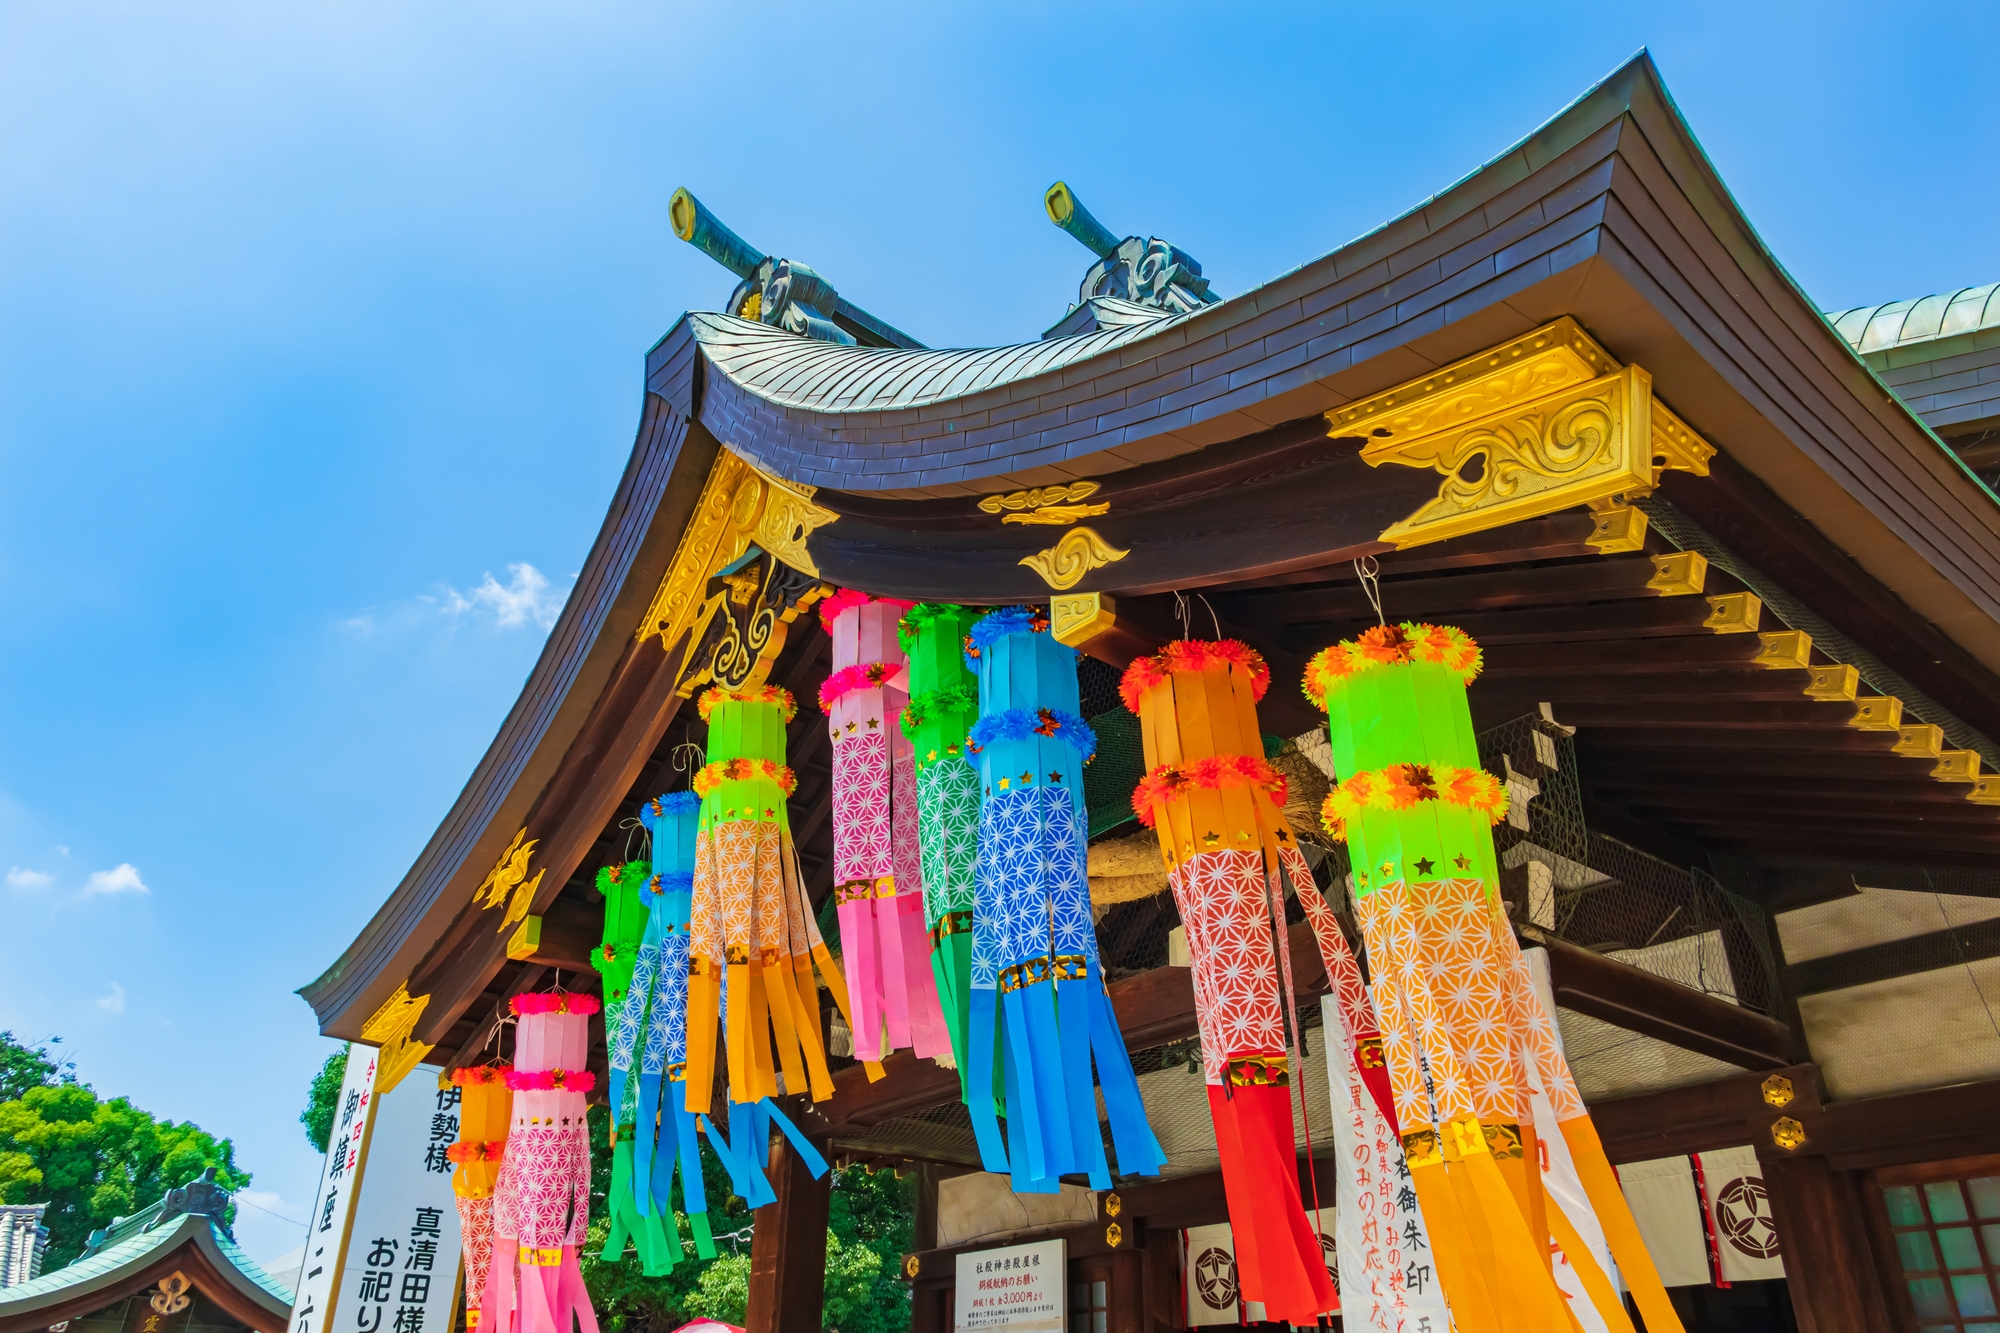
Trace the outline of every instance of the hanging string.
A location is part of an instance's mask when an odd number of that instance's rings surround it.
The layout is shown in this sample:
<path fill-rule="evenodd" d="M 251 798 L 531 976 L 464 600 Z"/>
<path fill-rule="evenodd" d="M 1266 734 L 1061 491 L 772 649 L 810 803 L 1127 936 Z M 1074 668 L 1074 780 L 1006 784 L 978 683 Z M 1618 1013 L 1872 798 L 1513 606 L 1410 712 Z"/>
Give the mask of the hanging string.
<path fill-rule="evenodd" d="M 1211 616 L 1215 640 L 1220 641 L 1223 637 L 1220 628 L 1219 619 L 1212 605 L 1204 595 L 1197 593 L 1196 596 L 1209 611 Z"/>
<path fill-rule="evenodd" d="M 1181 627 L 1181 637 L 1184 641 L 1189 638 L 1191 633 L 1189 624 L 1190 610 L 1186 597 L 1179 590 L 1175 590 L 1173 594 L 1175 601 L 1175 616 Z"/>
<path fill-rule="evenodd" d="M 1379 626 L 1386 623 L 1382 608 L 1379 580 L 1379 566 L 1374 556 L 1363 556 L 1352 561 L 1357 576 L 1368 599 L 1376 614 Z"/>
<path fill-rule="evenodd" d="M 628 830 L 624 859 L 627 864 L 632 861 L 633 842 L 635 837 L 644 832 L 643 824 L 638 818 L 634 817 L 620 821 L 618 827 Z M 650 860 L 650 835 L 647 833 L 647 852 Z"/>

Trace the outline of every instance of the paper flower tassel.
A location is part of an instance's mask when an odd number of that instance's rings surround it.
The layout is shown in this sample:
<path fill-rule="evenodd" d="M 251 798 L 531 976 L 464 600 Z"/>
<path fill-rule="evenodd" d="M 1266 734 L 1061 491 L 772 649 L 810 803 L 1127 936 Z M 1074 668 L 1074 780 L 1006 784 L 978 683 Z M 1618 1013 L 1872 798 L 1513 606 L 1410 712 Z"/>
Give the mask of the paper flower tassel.
<path fill-rule="evenodd" d="M 1284 911 L 1284 884 L 1318 899 L 1310 872 L 1283 817 L 1286 779 L 1265 761 L 1255 705 L 1268 687 L 1269 672 L 1261 657 L 1240 642 L 1178 642 L 1130 664 L 1121 682 L 1121 696 L 1140 720 L 1148 772 L 1132 795 L 1141 823 L 1156 828 L 1190 953 L 1207 1095 L 1216 1130 L 1243 1300 L 1263 1302 L 1271 1318 L 1309 1326 L 1339 1306 L 1315 1231 L 1305 1217 L 1298 1184 L 1291 1100 L 1298 1065 L 1291 1053 L 1298 1029 Z"/>
<path fill-rule="evenodd" d="M 1541 1188 L 1527 1071 L 1531 1063 L 1550 1094 L 1556 1121 L 1614 1257 L 1650 1329 L 1680 1329 L 1564 1062 L 1499 903 L 1491 825 L 1505 814 L 1504 788 L 1480 768 L 1465 689 L 1481 665 L 1477 644 L 1457 629 L 1407 624 L 1378 627 L 1316 655 L 1306 672 L 1305 693 L 1328 712 L 1333 762 L 1344 779 L 1326 800 L 1326 824 L 1349 844 L 1354 886 L 1405 1155 L 1431 1237 L 1437 1270 L 1458 1327 L 1472 1333 L 1493 1329 L 1564 1327 L 1569 1319 L 1547 1263 L 1549 1237 L 1566 1225 L 1562 1210 Z M 1582 1246 L 1564 1246 L 1586 1286 L 1611 1301 L 1609 1284 Z M 1622 1312 L 1604 1308 L 1608 1327 L 1625 1327 Z M 1445 978 L 1479 979 L 1472 985 L 1441 985 Z"/>
<path fill-rule="evenodd" d="M 925 920 L 938 996 L 964 1096 L 972 933 L 980 806 L 979 782 L 966 747 L 967 732 L 978 715 L 977 679 L 965 666 L 962 640 L 981 613 L 952 604 L 921 604 L 908 609 L 898 627 L 899 641 L 909 661 L 910 697 L 901 714 L 901 728 L 914 753 Z"/>
<path fill-rule="evenodd" d="M 503 1159 L 510 1118 L 511 1094 L 504 1079 L 511 1066 L 499 1065 L 456 1069 L 449 1078 L 460 1094 L 459 1140 L 447 1149 L 447 1159 L 455 1165 L 452 1185 L 460 1218 L 465 1265 L 466 1329 L 480 1328 L 484 1293 L 493 1253 L 492 1205 L 494 1189 Z"/>
<path fill-rule="evenodd" d="M 718 1020 L 725 1025 L 729 1100 L 747 1106 L 779 1094 L 776 1075 L 782 1069 L 788 1089 L 822 1101 L 832 1096 L 813 969 L 815 963 L 842 1014 L 851 1022 L 847 990 L 815 923 L 799 870 L 785 803 L 795 784 L 786 760 L 786 725 L 794 713 L 792 696 L 768 685 L 738 695 L 715 687 L 702 694 L 698 706 L 709 727 L 708 764 L 696 774 L 694 787 L 700 798 L 690 926 L 685 1107 L 705 1117 L 712 1107 Z"/>
<path fill-rule="evenodd" d="M 821 688 L 819 701 L 828 718 L 832 748 L 832 822 L 835 890 L 845 976 L 853 1009 L 854 1055 L 863 1061 L 878 1061 L 894 1049 L 912 1048 L 920 1058 L 935 1058 L 951 1051 L 926 943 L 916 780 L 912 744 L 897 723 L 908 698 L 908 666 L 897 636 L 898 618 L 912 604 L 843 589 L 821 604 L 821 621 L 832 639 L 832 672 Z"/>
<path fill-rule="evenodd" d="M 981 788 L 980 862 L 973 925 L 966 1087 L 977 1140 L 987 1171 L 1011 1171 L 1016 1192 L 1057 1192 L 1062 1174 L 1087 1173 L 1093 1188 L 1109 1188 L 1110 1180 L 1094 1095 L 1093 1063 L 1111 1127 L 1120 1173 L 1156 1175 L 1165 1159 L 1144 1115 L 1131 1063 L 1105 989 L 1088 895 L 1083 767 L 1095 752 L 1095 737 L 1078 713 L 1077 652 L 1053 640 L 1045 612 L 1014 606 L 990 613 L 973 625 L 964 642 L 967 664 L 978 677 L 981 714 L 967 736 Z M 1002 1143 L 997 1122 L 996 1059 L 1005 1090 L 1006 1142 Z"/>
<path fill-rule="evenodd" d="M 597 1322 L 579 1269 L 578 1254 L 587 1232 L 590 1167 L 585 1095 L 594 1087 L 594 1076 L 587 1071 L 588 1017 L 601 1008 L 596 996 L 554 992 L 520 994 L 509 1002 L 517 1021 L 513 1069 L 504 1077 L 513 1094 L 504 1157 L 494 1190 L 493 1217 L 494 1252 L 484 1299 L 484 1317 L 493 1333 L 571 1333 L 572 1321 L 586 1333 L 597 1333 Z"/>

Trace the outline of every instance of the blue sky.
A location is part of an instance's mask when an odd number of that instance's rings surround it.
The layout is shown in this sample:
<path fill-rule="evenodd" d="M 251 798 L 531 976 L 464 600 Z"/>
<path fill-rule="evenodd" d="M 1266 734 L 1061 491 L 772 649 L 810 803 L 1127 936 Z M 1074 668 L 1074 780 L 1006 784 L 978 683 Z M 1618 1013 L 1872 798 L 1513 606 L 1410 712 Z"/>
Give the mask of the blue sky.
<path fill-rule="evenodd" d="M 2000 134 L 1981 60 L 2000 26 L 1987 5 L 918 5 L 327 2 L 32 5 L 0 2 L 0 870 L 0 1025 L 32 1038 L 58 1032 L 98 1089 L 232 1137 L 257 1182 L 242 1226 L 254 1254 L 291 1249 L 318 1170 L 294 1120 L 310 1074 L 328 1050 L 294 991 L 330 962 L 398 880 L 476 762 L 528 670 L 598 526 L 639 417 L 642 355 L 683 309 L 720 303 L 732 280 L 668 232 L 666 202 L 683 183 L 754 244 L 813 264 L 852 299 L 936 347 L 1028 340 L 1063 313 L 1089 256 L 1042 217 L 1041 191 L 1063 177 L 1113 231 L 1161 234 L 1199 258 L 1220 293 L 1238 293 L 1370 229 L 1503 150 L 1645 44 L 1712 157 L 1768 243 L 1816 301 L 1835 309 L 2000 279 Z"/>

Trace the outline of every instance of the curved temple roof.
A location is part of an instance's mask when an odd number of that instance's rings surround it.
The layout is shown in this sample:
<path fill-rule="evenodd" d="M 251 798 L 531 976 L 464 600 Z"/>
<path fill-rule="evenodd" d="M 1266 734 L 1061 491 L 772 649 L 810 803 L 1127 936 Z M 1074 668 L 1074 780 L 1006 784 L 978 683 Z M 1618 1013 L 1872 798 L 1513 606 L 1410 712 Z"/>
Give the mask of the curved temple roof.
<path fill-rule="evenodd" d="M 1100 298 L 1098 331 L 997 348 L 925 350 L 884 349 L 817 342 L 758 322 L 715 313 L 690 313 L 688 321 L 709 362 L 737 385 L 776 407 L 825 412 L 859 412 L 920 407 L 997 388 L 1109 352 L 1189 318 L 1130 303 Z"/>
<path fill-rule="evenodd" d="M 1828 312 L 1826 316 L 1843 339 L 1859 353 L 1867 353 L 2000 326 L 2000 282 L 1875 306 Z"/>

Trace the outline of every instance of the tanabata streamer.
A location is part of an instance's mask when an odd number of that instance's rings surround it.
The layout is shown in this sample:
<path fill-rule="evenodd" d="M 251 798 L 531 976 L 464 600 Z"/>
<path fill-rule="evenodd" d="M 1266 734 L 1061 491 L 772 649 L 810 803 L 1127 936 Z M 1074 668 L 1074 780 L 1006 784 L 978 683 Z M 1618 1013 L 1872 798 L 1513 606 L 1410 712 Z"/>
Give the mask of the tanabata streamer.
<path fill-rule="evenodd" d="M 486 1321 L 495 1333 L 570 1333 L 573 1322 L 587 1333 L 597 1333 L 597 1322 L 579 1269 L 578 1254 L 587 1232 L 590 1165 L 585 1096 L 594 1086 L 594 1076 L 587 1071 L 588 1016 L 601 1008 L 597 997 L 560 992 L 518 994 L 509 1002 L 517 1021 L 513 1069 L 504 1076 L 513 1094 L 507 1140 L 493 1198 L 494 1251 L 483 1304 Z"/>
<path fill-rule="evenodd" d="M 623 1021 L 624 1004 L 648 921 L 648 906 L 641 896 L 652 869 L 648 861 L 640 860 L 599 868 L 595 886 L 604 900 L 604 921 L 600 944 L 591 951 L 590 964 L 600 974 L 608 1040 L 612 1035 L 612 1028 Z"/>
<path fill-rule="evenodd" d="M 901 714 L 901 728 L 913 747 L 925 918 L 937 991 L 964 1095 L 966 1076 L 966 1038 L 970 1009 L 971 950 L 980 813 L 979 781 L 966 750 L 967 732 L 978 715 L 978 681 L 964 664 L 963 639 L 981 613 L 954 604 L 919 604 L 905 612 L 897 631 L 909 664 L 909 700 Z"/>
<path fill-rule="evenodd" d="M 1650 1330 L 1681 1329 L 1528 980 L 1526 964 L 1498 905 L 1498 868 L 1490 828 L 1505 812 L 1504 788 L 1480 769 L 1465 689 L 1481 666 L 1478 646 L 1460 630 L 1408 623 L 1378 627 L 1320 653 L 1307 668 L 1306 694 L 1327 711 L 1335 767 L 1346 778 L 1326 801 L 1326 827 L 1347 840 L 1402 1144 L 1456 1323 L 1468 1333 L 1565 1327 L 1569 1318 L 1547 1262 L 1551 1233 L 1560 1244 L 1568 1223 L 1542 1192 L 1526 1069 L 1532 1062 L 1552 1098 L 1557 1122 L 1618 1265 Z M 1589 1287 L 1608 1296 L 1610 1289 L 1583 1248 L 1563 1247 Z M 1630 1328 L 1616 1304 L 1599 1310 L 1611 1328 Z"/>
<path fill-rule="evenodd" d="M 621 1109 L 620 1121 L 631 1125 L 632 1167 L 626 1189 L 639 1225 L 628 1224 L 646 1263 L 647 1239 L 656 1230 L 667 1266 L 684 1256 L 672 1203 L 672 1182 L 677 1168 L 681 1176 L 682 1202 L 699 1259 L 715 1258 L 694 1112 L 687 1110 L 684 1089 L 687 1047 L 687 993 L 690 918 L 700 798 L 690 791 L 664 794 L 642 804 L 639 819 L 651 838 L 653 872 L 641 891 L 649 913 L 626 1003 L 626 1017 L 610 1053 L 612 1102 Z M 639 1074 L 636 1084 L 626 1082 L 636 1057 Z M 647 1271 L 662 1267 L 658 1257 Z"/>
<path fill-rule="evenodd" d="M 459 1139 L 447 1149 L 447 1159 L 456 1166 L 451 1181 L 460 1218 L 465 1264 L 466 1329 L 480 1327 L 485 1288 L 493 1253 L 492 1207 L 494 1189 L 501 1166 L 509 1128 L 511 1093 L 504 1078 L 512 1067 L 504 1064 L 463 1068 L 452 1071 L 450 1081 L 460 1092 Z"/>
<path fill-rule="evenodd" d="M 828 718 L 832 747 L 832 822 L 836 899 L 844 968 L 853 1012 L 855 1058 L 876 1062 L 892 1050 L 911 1047 L 919 1057 L 934 1058 L 949 1053 L 949 1040 L 928 955 L 914 750 L 897 721 L 908 699 L 909 668 L 897 635 L 898 619 L 912 604 L 843 589 L 821 603 L 820 620 L 832 639 L 832 672 L 820 689 L 819 701 Z"/>
<path fill-rule="evenodd" d="M 1011 1172 L 1016 1192 L 1056 1192 L 1065 1173 L 1084 1173 L 1099 1190 L 1111 1185 L 1093 1087 L 1101 1087 L 1121 1175 L 1157 1175 L 1165 1158 L 1146 1120 L 1134 1073 L 1105 988 L 1089 899 L 1083 766 L 1095 752 L 1095 737 L 1078 713 L 1077 652 L 1053 640 L 1045 612 L 1012 606 L 975 621 L 963 642 L 967 664 L 977 675 L 981 713 L 966 738 L 980 783 L 981 817 L 965 1065 L 967 1098 L 986 1170 Z M 1003 1078 L 1007 1138 L 1001 1140 L 994 1075 L 997 1060 Z"/>
<path fill-rule="evenodd" d="M 1188 943 L 1209 1104 L 1216 1129 L 1242 1299 L 1264 1303 L 1269 1318 L 1310 1326 L 1339 1303 L 1300 1196 L 1291 1105 L 1298 1027 L 1284 909 L 1285 881 L 1329 918 L 1282 811 L 1287 780 L 1265 761 L 1255 705 L 1269 685 L 1269 671 L 1260 655 L 1236 641 L 1178 641 L 1129 665 L 1120 692 L 1140 721 L 1148 771 L 1133 794 L 1133 806 L 1142 823 L 1156 830 Z"/>
<path fill-rule="evenodd" d="M 847 990 L 812 917 L 790 832 L 785 800 L 796 784 L 786 760 L 786 725 L 795 712 L 791 695 L 782 688 L 763 686 L 739 694 L 711 687 L 697 704 L 709 727 L 708 764 L 695 775 L 694 789 L 700 797 L 690 923 L 685 1107 L 700 1116 L 709 1114 L 714 1083 L 718 1021 L 725 1027 L 729 1100 L 746 1106 L 778 1095 L 777 1074 L 782 1068 L 788 1088 L 821 1101 L 832 1096 L 813 969 L 815 962 L 843 1017 L 852 1022 Z M 871 1064 L 869 1078 L 881 1077 L 880 1064 Z"/>

